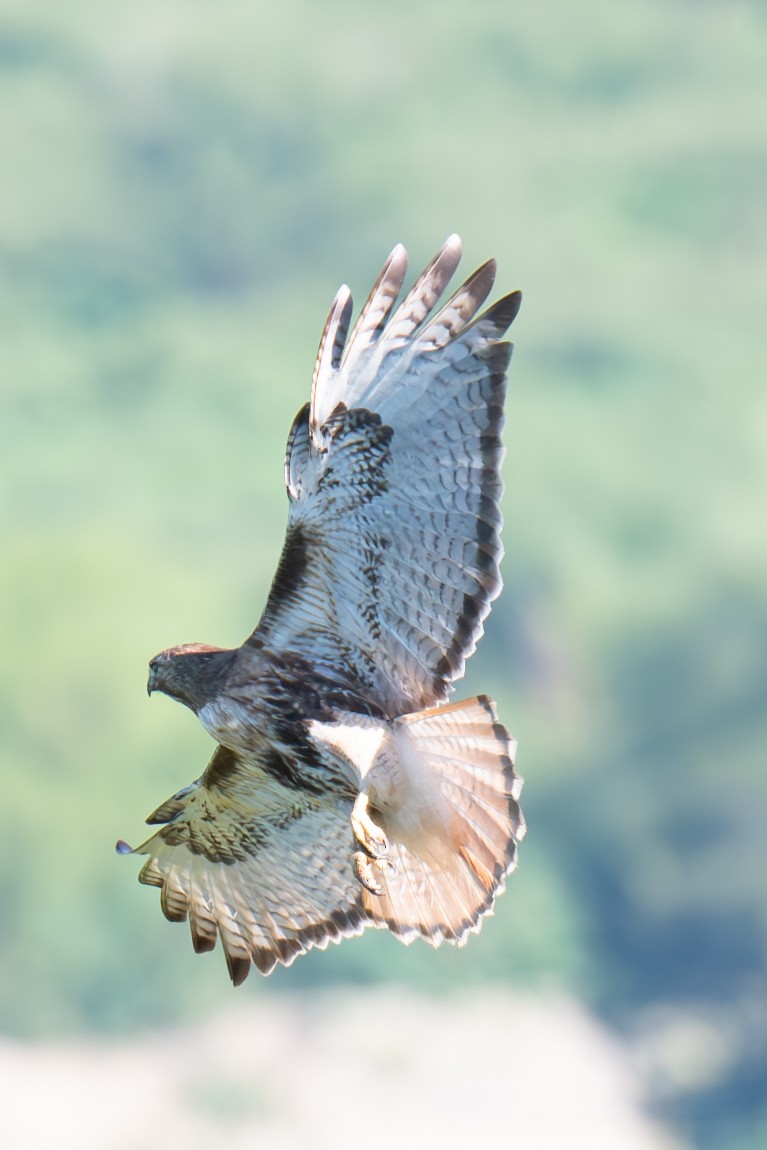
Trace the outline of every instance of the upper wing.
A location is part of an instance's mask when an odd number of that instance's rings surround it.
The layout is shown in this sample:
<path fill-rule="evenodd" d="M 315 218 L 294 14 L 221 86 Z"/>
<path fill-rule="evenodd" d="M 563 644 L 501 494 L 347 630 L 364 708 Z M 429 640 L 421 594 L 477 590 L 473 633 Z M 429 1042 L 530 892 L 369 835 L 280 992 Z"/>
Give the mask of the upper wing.
<path fill-rule="evenodd" d="M 511 344 L 498 342 L 518 311 L 520 293 L 510 294 L 475 319 L 494 282 L 495 261 L 482 265 L 434 315 L 430 314 L 460 261 L 460 240 L 452 236 L 392 314 L 408 266 L 405 250 L 399 245 L 390 256 L 347 342 L 352 306 L 348 288 L 340 289 L 327 321 L 315 367 L 311 402 L 296 417 L 288 443 L 285 472 L 290 504 L 286 541 L 264 614 L 249 644 L 309 660 L 319 675 L 354 692 L 372 708 L 390 716 L 426 707 L 444 698 L 476 644 L 491 603 L 500 591 L 500 513 L 503 405 Z"/>
<path fill-rule="evenodd" d="M 166 825 L 133 852 L 149 856 L 139 876 L 143 883 L 161 888 L 161 909 L 172 922 L 189 919 L 195 951 L 212 950 L 220 934 L 231 978 L 237 985 L 247 976 L 252 961 L 262 973 L 269 973 L 277 963 L 288 965 L 302 952 L 362 931 L 370 920 L 361 902 L 361 888 L 349 865 L 352 840 L 349 818 L 357 788 L 323 786 L 320 778 L 316 789 L 290 785 L 284 770 L 278 770 L 266 751 L 262 762 L 249 761 L 220 746 L 201 779 L 165 802 L 146 821 Z"/>

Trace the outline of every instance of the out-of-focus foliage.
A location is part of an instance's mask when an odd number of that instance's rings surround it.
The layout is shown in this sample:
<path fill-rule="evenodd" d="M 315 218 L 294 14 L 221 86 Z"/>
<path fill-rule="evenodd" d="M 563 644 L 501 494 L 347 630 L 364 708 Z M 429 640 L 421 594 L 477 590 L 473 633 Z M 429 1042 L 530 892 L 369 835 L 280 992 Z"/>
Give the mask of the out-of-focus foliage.
<path fill-rule="evenodd" d="M 767 539 L 763 510 L 767 462 L 767 401 L 764 385 L 764 270 L 767 253 L 764 9 L 756 3 L 443 4 L 438 7 L 242 3 L 24 4 L 16 0 L 0 16 L 0 496 L 3 518 L 1 623 L 0 1020 L 8 1032 L 36 1034 L 87 1027 L 120 1028 L 184 1016 L 230 995 L 221 958 L 195 959 L 183 930 L 170 928 L 112 842 L 141 836 L 140 817 L 204 767 L 211 744 L 186 711 L 142 697 L 146 661 L 157 649 L 185 639 L 237 644 L 256 622 L 279 551 L 285 510 L 280 458 L 291 415 L 306 398 L 314 349 L 328 303 L 344 278 L 362 299 L 389 248 L 402 239 L 418 266 L 453 229 L 465 237 L 466 272 L 491 253 L 500 261 L 499 289 L 523 288 L 508 418 L 506 590 L 461 692 L 492 690 L 519 742 L 530 836 L 496 916 L 464 952 L 433 953 L 376 935 L 306 959 L 269 982 L 269 991 L 335 979 L 410 979 L 439 988 L 489 978 L 570 984 L 631 1032 L 665 1009 L 719 1032 L 718 1058 L 676 1082 L 658 1024 L 648 1057 L 659 1073 L 658 1097 L 704 1146 L 756 1147 L 764 1122 L 767 921 L 764 754 L 767 737 Z"/>

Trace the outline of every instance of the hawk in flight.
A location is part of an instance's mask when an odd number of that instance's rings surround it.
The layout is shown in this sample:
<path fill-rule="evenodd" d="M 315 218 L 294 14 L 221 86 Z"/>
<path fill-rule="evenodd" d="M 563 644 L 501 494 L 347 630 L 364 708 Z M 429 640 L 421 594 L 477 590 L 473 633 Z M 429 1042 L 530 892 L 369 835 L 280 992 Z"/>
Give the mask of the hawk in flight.
<path fill-rule="evenodd" d="M 513 760 L 515 745 L 486 695 L 449 705 L 445 702 L 482 632 L 484 620 L 501 588 L 500 512 L 503 406 L 511 345 L 501 340 L 520 307 L 520 292 L 511 293 L 478 315 L 494 283 L 495 261 L 487 261 L 437 309 L 461 256 L 460 239 L 452 235 L 397 306 L 408 264 L 401 244 L 389 256 L 352 330 L 352 296 L 345 285 L 337 293 L 324 329 L 314 370 L 310 402 L 299 411 L 290 430 L 284 467 L 289 509 L 285 543 L 261 621 L 241 647 L 232 650 L 196 643 L 165 650 L 150 662 L 148 691 L 161 691 L 191 708 L 219 745 L 202 776 L 162 804 L 146 821 L 160 828 L 134 851 L 121 840 L 117 850 L 147 856 L 139 881 L 159 888 L 163 913 L 173 922 L 188 919 L 195 951 L 211 950 L 220 936 L 232 981 L 241 984 L 253 963 L 264 975 L 308 950 L 373 927 L 386 927 L 407 944 L 419 936 L 431 944 L 462 944 L 490 910 L 514 862 L 524 827 Z"/>

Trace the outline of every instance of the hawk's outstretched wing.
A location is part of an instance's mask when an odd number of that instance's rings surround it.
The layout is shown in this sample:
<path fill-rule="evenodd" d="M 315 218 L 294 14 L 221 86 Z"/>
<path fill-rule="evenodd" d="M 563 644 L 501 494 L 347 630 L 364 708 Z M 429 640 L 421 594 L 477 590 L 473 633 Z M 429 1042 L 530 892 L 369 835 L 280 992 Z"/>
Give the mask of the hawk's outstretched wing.
<path fill-rule="evenodd" d="M 287 965 L 314 946 L 324 949 L 330 943 L 361 932 L 369 921 L 361 887 L 349 865 L 353 839 L 349 820 L 357 788 L 351 778 L 346 788 L 335 775 L 335 785 L 309 790 L 292 786 L 275 768 L 273 751 L 248 759 L 220 746 L 200 779 L 164 803 L 146 821 L 165 825 L 132 853 L 149 856 L 140 874 L 140 882 L 160 888 L 163 913 L 171 921 L 189 920 L 194 948 L 199 952 L 213 949 L 220 934 L 231 978 L 238 985 L 247 976 L 252 961 L 266 975 L 279 963 Z M 118 844 L 118 850 L 131 851 L 127 844 Z"/>
<path fill-rule="evenodd" d="M 460 261 L 460 240 L 452 235 L 394 311 L 408 262 L 402 246 L 393 250 L 347 342 L 353 302 L 346 286 L 339 291 L 326 324 L 315 368 L 311 403 L 299 412 L 289 438 L 285 468 L 290 507 L 285 545 L 264 614 L 249 643 L 306 660 L 323 676 L 369 701 L 371 709 L 390 717 L 429 706 L 445 698 L 481 634 L 483 621 L 500 589 L 500 515 L 503 403 L 511 344 L 499 342 L 518 310 L 521 293 L 512 293 L 476 317 L 494 282 L 495 261 L 482 265 L 435 314 L 431 312 Z"/>

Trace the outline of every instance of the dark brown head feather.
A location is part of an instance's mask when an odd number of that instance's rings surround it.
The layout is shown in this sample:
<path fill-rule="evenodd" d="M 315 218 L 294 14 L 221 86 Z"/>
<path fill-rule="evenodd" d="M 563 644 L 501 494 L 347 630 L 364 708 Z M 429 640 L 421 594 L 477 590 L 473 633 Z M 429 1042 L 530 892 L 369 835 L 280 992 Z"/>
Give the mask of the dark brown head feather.
<path fill-rule="evenodd" d="M 236 651 L 195 643 L 183 645 L 161 652 L 151 660 L 149 666 L 148 693 L 158 690 L 186 705 L 196 713 L 222 691 L 232 666 Z"/>

